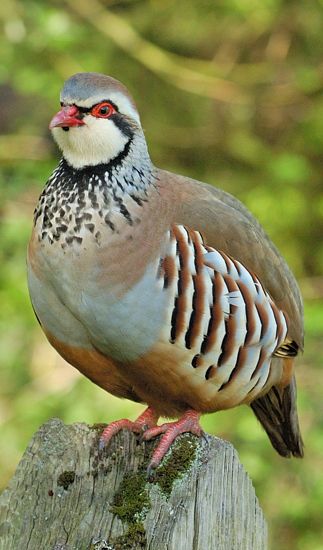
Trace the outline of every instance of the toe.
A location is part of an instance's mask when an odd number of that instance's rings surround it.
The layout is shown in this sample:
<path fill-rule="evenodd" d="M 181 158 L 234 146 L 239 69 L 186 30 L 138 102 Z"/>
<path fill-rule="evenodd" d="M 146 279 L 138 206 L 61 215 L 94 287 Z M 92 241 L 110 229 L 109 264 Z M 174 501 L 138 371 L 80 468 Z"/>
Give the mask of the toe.
<path fill-rule="evenodd" d="M 153 427 L 148 429 L 143 433 L 142 438 L 144 441 L 148 441 L 166 432 L 169 426 L 169 423 L 165 424 L 161 424 L 163 425 Z"/>

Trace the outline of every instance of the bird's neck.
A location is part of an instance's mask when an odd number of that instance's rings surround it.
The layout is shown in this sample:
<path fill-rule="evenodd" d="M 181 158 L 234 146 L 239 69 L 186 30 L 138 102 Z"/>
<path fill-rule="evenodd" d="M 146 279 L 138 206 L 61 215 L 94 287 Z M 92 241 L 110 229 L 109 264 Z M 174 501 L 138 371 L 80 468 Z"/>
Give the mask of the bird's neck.
<path fill-rule="evenodd" d="M 128 196 L 140 202 L 147 196 L 149 187 L 155 183 L 154 168 L 151 162 L 145 141 L 142 136 L 129 140 L 124 149 L 115 157 L 107 162 L 94 165 L 86 165 L 81 168 L 75 168 L 63 157 L 49 179 L 39 202 L 48 202 L 49 196 L 52 204 L 57 198 L 66 203 L 82 198 L 85 193 L 95 201 L 104 198 L 105 202 L 117 204 Z"/>
<path fill-rule="evenodd" d="M 80 169 L 74 168 L 63 158 L 49 180 L 39 200 L 34 219 L 42 239 L 48 239 L 52 242 L 66 236 L 71 230 L 78 232 L 78 220 L 89 220 L 98 216 L 114 231 L 116 227 L 115 219 L 124 221 L 130 225 L 132 224 L 131 211 L 128 204 L 141 205 L 148 200 L 150 188 L 155 187 L 156 183 L 156 171 L 152 165 L 144 139 L 140 143 L 130 140 L 123 151 L 109 162 L 93 166 L 85 166 Z"/>
<path fill-rule="evenodd" d="M 119 153 L 111 159 L 106 160 L 103 158 L 102 162 L 94 165 L 85 163 L 83 167 L 75 168 L 64 156 L 53 176 L 58 175 L 57 182 L 64 186 L 73 186 L 75 191 L 84 190 L 86 187 L 93 191 L 96 186 L 96 192 L 100 188 L 106 192 L 110 192 L 111 198 L 118 197 L 125 194 L 143 196 L 152 182 L 153 167 L 150 159 L 145 140 L 143 135 L 139 134 L 130 139 Z"/>

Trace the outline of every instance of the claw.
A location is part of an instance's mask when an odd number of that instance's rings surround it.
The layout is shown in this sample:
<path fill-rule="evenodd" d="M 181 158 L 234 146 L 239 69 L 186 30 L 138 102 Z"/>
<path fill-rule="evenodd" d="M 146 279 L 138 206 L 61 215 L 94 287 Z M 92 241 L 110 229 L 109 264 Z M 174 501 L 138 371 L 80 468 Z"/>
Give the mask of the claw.
<path fill-rule="evenodd" d="M 146 477 L 148 482 L 152 482 L 154 481 L 156 476 L 155 471 L 157 469 L 149 464 L 146 471 L 147 477 Z"/>

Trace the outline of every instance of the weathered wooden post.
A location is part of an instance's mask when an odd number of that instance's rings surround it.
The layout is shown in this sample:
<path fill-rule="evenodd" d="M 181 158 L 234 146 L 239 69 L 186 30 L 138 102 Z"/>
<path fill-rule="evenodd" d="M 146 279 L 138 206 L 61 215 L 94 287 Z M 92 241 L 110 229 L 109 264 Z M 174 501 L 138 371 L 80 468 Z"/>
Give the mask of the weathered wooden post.
<path fill-rule="evenodd" d="M 9 485 L 0 498 L 0 550 L 112 550 L 131 549 L 170 550 L 266 550 L 266 524 L 251 483 L 232 446 L 223 440 L 208 436 L 206 440 L 200 440 L 189 434 L 180 437 L 162 466 L 157 471 L 152 481 L 147 481 L 146 468 L 154 443 L 139 443 L 134 435 L 124 432 L 115 437 L 109 448 L 99 454 L 97 442 L 102 426 L 90 427 L 84 424 L 64 425 L 60 420 L 54 419 L 42 426 L 32 439 Z"/>

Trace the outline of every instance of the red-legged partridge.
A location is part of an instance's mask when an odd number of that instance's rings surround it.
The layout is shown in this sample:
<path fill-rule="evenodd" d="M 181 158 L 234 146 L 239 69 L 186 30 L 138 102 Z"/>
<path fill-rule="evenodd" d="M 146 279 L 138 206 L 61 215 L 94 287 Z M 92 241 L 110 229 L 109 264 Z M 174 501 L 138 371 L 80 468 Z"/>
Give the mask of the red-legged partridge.
<path fill-rule="evenodd" d="M 200 435 L 199 418 L 201 414 L 248 403 L 264 427 L 275 449 L 283 456 L 303 456 L 302 442 L 297 419 L 294 359 L 303 344 L 302 301 L 295 279 L 284 261 L 259 224 L 240 202 L 225 192 L 195 180 L 158 169 L 152 164 L 136 107 L 126 88 L 111 77 L 94 73 L 79 73 L 66 80 L 61 95 L 61 109 L 51 121 L 50 127 L 63 156 L 41 195 L 35 212 L 34 227 L 28 250 L 29 289 L 34 309 L 48 340 L 65 359 L 94 382 L 112 394 L 147 404 L 149 408 L 134 422 L 120 420 L 109 425 L 102 434 L 101 446 L 123 427 L 142 433 L 145 440 L 163 434 L 152 457 L 151 468 L 158 464 L 178 434 L 188 431 Z M 156 426 L 159 416 L 180 417 L 178 421 Z"/>

